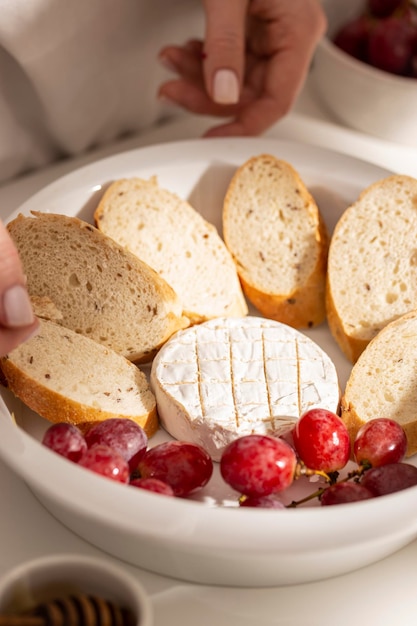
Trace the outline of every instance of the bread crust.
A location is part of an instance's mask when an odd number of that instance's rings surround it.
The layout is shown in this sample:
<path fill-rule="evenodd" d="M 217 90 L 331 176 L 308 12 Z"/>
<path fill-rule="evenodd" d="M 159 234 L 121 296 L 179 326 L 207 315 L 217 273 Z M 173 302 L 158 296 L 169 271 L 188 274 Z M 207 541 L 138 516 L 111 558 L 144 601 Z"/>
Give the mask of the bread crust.
<path fill-rule="evenodd" d="M 371 340 L 361 354 L 352 369 L 341 399 L 341 417 L 348 428 L 352 444 L 360 428 L 372 418 L 385 417 L 399 422 L 404 429 L 407 437 L 407 457 L 417 453 L 417 375 L 415 364 L 415 342 L 417 338 L 417 311 L 411 311 L 390 323 Z M 358 401 L 364 406 L 358 407 Z M 366 403 L 361 402 L 366 398 Z"/>
<path fill-rule="evenodd" d="M 215 226 L 204 218 L 189 202 L 158 184 L 157 177 L 153 176 L 149 180 L 136 177 L 120 179 L 113 182 L 104 194 L 94 212 L 94 218 L 97 228 L 147 263 L 164 278 L 177 294 L 182 304 L 184 314 L 193 325 L 220 316 L 236 317 L 246 315 L 248 310 L 233 260 Z"/>
<path fill-rule="evenodd" d="M 245 295 L 248 299 L 264 316 L 300 329 L 313 327 L 323 322 L 326 316 L 325 303 L 325 287 L 329 238 L 327 227 L 314 200 L 296 170 L 288 163 L 268 154 L 263 154 L 251 158 L 238 168 L 230 184 L 225 197 L 223 211 L 223 229 L 225 241 L 233 256 Z M 240 228 L 240 237 L 245 238 L 245 226 L 244 222 L 245 202 L 243 191 L 251 185 L 259 184 L 258 199 L 263 192 L 263 187 L 254 174 L 250 183 L 246 180 L 250 171 L 259 168 L 269 171 L 271 180 L 276 170 L 284 173 L 286 181 L 291 180 L 293 200 L 296 207 L 288 206 L 288 202 L 283 202 L 282 206 L 265 207 L 272 217 L 276 217 L 278 213 L 283 214 L 283 221 L 291 211 L 302 211 L 310 223 L 308 230 L 308 238 L 314 241 L 314 260 L 303 281 L 295 281 L 292 287 L 284 293 L 279 287 L 287 268 L 283 266 L 276 276 L 276 289 L 267 288 L 265 283 L 255 276 L 253 262 L 233 244 L 232 229 Z M 231 219 L 232 205 L 241 204 L 240 208 L 242 217 L 238 224 Z M 279 199 L 280 191 L 280 179 L 278 175 L 273 183 L 267 183 L 270 187 L 275 184 L 274 193 Z M 265 224 L 266 237 L 270 239 L 276 236 L 272 226 Z M 262 267 L 262 239 L 256 243 L 260 249 L 258 266 Z M 283 244 L 277 236 L 274 240 L 277 252 Z M 295 239 L 295 234 L 287 228 L 286 235 Z M 293 247 L 292 239 L 288 246 Z M 298 255 L 295 249 L 294 258 Z M 267 205 L 267 198 L 263 201 Z"/>
<path fill-rule="evenodd" d="M 48 421 L 54 423 L 65 422 L 75 425 L 84 433 L 94 424 L 110 418 L 120 418 L 121 415 L 113 412 L 103 411 L 90 406 L 83 405 L 74 401 L 67 397 L 39 384 L 40 383 L 27 375 L 6 358 L 2 358 L 1 367 L 7 382 L 7 386 L 13 394 L 32 410 Z M 151 412 L 127 418 L 135 422 L 144 429 L 148 437 L 154 435 L 159 427 L 156 406 Z"/>
<path fill-rule="evenodd" d="M 348 331 L 345 330 L 344 324 L 338 314 L 333 300 L 331 287 L 328 278 L 326 280 L 325 301 L 326 313 L 329 329 L 333 337 L 343 353 L 351 363 L 355 363 L 368 344 L 370 340 L 365 340 L 349 335 Z"/>
<path fill-rule="evenodd" d="M 173 289 L 148 265 L 91 225 L 78 218 L 63 215 L 34 212 L 32 218 L 20 215 L 7 226 L 20 254 L 27 279 L 28 292 L 43 316 L 58 319 L 62 325 L 94 339 L 137 363 L 148 362 L 164 342 L 176 331 L 189 325 L 189 320 L 183 315 L 181 303 Z"/>
<path fill-rule="evenodd" d="M 9 390 L 31 409 L 52 423 L 63 422 L 74 424 L 84 432 L 93 424 L 113 417 L 130 419 L 140 425 L 150 438 L 158 429 L 159 425 L 155 399 L 144 373 L 124 357 L 95 342 L 53 322 L 40 319 L 40 330 L 38 334 L 0 359 L 0 368 L 5 384 Z"/>
<path fill-rule="evenodd" d="M 417 264 L 417 255 L 415 241 L 417 234 L 417 180 L 409 176 L 394 174 L 375 182 L 361 192 L 356 201 L 345 210 L 335 227 L 329 248 L 326 288 L 326 312 L 330 331 L 342 351 L 351 362 L 355 363 L 371 340 L 388 324 L 417 306 L 416 274 L 413 269 Z"/>

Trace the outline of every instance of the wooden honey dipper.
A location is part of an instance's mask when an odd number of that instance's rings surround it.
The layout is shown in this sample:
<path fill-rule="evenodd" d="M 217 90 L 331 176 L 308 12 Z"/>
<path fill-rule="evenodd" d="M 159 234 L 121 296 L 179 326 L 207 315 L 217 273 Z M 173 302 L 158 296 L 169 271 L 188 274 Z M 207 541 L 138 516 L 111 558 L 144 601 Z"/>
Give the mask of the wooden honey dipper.
<path fill-rule="evenodd" d="M 119 606 L 100 597 L 79 593 L 75 593 L 52 600 L 38 605 L 29 611 L 10 614 L 0 614 L 0 626 L 136 626 L 137 622 L 133 613 L 128 609 Z"/>

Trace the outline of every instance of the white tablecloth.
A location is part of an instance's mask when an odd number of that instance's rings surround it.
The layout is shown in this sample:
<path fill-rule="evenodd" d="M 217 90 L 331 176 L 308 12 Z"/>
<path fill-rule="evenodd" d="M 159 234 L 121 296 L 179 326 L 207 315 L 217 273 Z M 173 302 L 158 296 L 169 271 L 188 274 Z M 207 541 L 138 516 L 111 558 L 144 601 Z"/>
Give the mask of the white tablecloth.
<path fill-rule="evenodd" d="M 151 597 L 155 613 L 155 626 L 306 626 L 350 626 L 361 623 L 370 626 L 414 626 L 417 622 L 417 540 L 394 555 L 364 569 L 330 580 L 302 585 L 270 589 L 234 589 L 192 585 L 169 579 L 120 563 L 140 580 Z M 79 538 L 52 517 L 38 502 L 28 488 L 13 472 L 0 462 L 0 485 L 1 503 L 0 526 L 0 575 L 19 563 L 37 556 L 59 552 L 95 554 L 116 561 Z M 270 136 L 328 147 L 378 164 L 394 171 L 417 176 L 417 150 L 392 144 L 354 132 L 339 125 L 320 107 L 307 83 L 294 112 L 269 132 Z M 139 138 L 134 138 L 81 158 L 63 162 L 0 188 L 0 217 L 4 218 L 36 191 L 58 177 L 84 164 L 119 151 L 159 142 L 198 137 L 211 121 L 197 118 L 186 118 L 148 133 Z"/>

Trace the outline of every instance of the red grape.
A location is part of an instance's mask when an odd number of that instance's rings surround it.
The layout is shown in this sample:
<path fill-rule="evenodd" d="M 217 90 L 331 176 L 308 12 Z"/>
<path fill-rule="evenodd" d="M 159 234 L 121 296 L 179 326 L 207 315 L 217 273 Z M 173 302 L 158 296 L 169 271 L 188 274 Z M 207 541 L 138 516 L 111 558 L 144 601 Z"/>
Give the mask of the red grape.
<path fill-rule="evenodd" d="M 414 78 L 417 78 L 417 49 L 416 52 L 413 56 L 411 60 L 410 67 L 410 76 Z"/>
<path fill-rule="evenodd" d="M 343 421 L 334 413 L 326 409 L 314 408 L 301 415 L 293 430 L 294 446 L 299 456 L 308 469 L 330 473 L 343 468 L 349 460 L 350 454 L 350 439 L 348 431 Z"/>
<path fill-rule="evenodd" d="M 340 482 L 332 485 L 325 489 L 325 490 L 320 497 L 320 502 L 322 506 L 336 505 L 369 499 L 374 497 L 374 494 L 365 486 L 355 482 Z"/>
<path fill-rule="evenodd" d="M 282 501 L 277 498 L 275 494 L 271 494 L 264 496 L 248 496 L 241 499 L 239 503 L 240 507 L 265 508 L 280 509 L 284 509 L 286 508 Z"/>
<path fill-rule="evenodd" d="M 384 418 L 375 418 L 362 426 L 357 433 L 353 446 L 354 457 L 359 466 L 369 464 L 374 467 L 392 463 L 401 462 L 405 457 L 407 449 L 407 439 L 404 431 L 400 424 L 392 419 Z"/>
<path fill-rule="evenodd" d="M 138 463 L 146 452 L 148 440 L 145 431 L 136 423 L 129 419 L 123 418 L 110 418 L 92 426 L 88 431 L 85 436 L 86 441 L 89 448 L 96 444 L 104 444 L 109 446 L 119 453 L 128 463 L 131 472 L 137 467 Z"/>
<path fill-rule="evenodd" d="M 368 43 L 371 24 L 369 18 L 365 15 L 361 15 L 342 26 L 334 37 L 334 41 L 335 45 L 348 54 L 362 61 L 366 62 L 368 58 Z"/>
<path fill-rule="evenodd" d="M 274 493 L 278 493 L 289 487 L 293 481 L 297 462 L 295 452 L 286 442 L 281 439 L 263 435 L 252 434 L 238 438 L 227 446 L 222 455 L 220 463 L 221 474 L 226 483 L 240 493 L 250 496 L 262 497 Z"/>
<path fill-rule="evenodd" d="M 403 4 L 404 4 L 404 0 L 368 0 L 368 7 L 372 15 L 376 17 L 386 17 L 390 15 Z"/>
<path fill-rule="evenodd" d="M 130 481 L 130 485 L 139 488 L 163 495 L 174 496 L 174 492 L 171 486 L 164 482 L 156 478 L 135 478 Z"/>
<path fill-rule="evenodd" d="M 387 72 L 405 76 L 410 70 L 410 64 L 414 51 L 416 36 L 416 31 L 408 19 L 404 19 L 400 17 L 389 17 L 376 23 L 369 36 L 369 62 L 374 66 Z"/>
<path fill-rule="evenodd" d="M 415 58 L 417 54 L 417 7 L 409 0 L 370 0 L 363 12 L 340 27 L 333 38 L 334 44 L 351 56 L 389 73 L 412 77 L 416 76 Z"/>
<path fill-rule="evenodd" d="M 87 450 L 77 464 L 101 475 L 119 482 L 128 483 L 130 475 L 129 467 L 127 462 L 119 453 L 108 446 L 103 444 L 96 444 Z"/>
<path fill-rule="evenodd" d="M 78 462 L 87 449 L 87 443 L 81 431 L 74 425 L 67 423 L 56 423 L 49 427 L 45 433 L 42 440 L 43 445 L 44 445 L 62 456 L 76 463 Z"/>
<path fill-rule="evenodd" d="M 404 463 L 392 463 L 367 470 L 361 480 L 361 484 L 371 491 L 376 496 L 380 496 L 399 491 L 415 485 L 417 485 L 417 467 Z"/>
<path fill-rule="evenodd" d="M 207 484 L 213 472 L 213 463 L 211 458 L 201 446 L 191 443 L 179 441 L 169 441 L 158 445 L 148 450 L 137 466 L 142 478 L 157 478 L 171 486 L 176 496 L 186 496 Z"/>

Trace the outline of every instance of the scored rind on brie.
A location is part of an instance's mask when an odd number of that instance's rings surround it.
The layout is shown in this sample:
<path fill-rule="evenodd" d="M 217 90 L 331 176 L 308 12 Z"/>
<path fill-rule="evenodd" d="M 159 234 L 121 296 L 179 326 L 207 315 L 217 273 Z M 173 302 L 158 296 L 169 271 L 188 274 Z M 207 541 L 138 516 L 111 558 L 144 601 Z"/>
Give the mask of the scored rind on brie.
<path fill-rule="evenodd" d="M 301 414 L 310 408 L 321 407 L 336 412 L 341 398 L 336 368 L 328 355 L 314 342 L 304 334 L 282 323 L 260 317 L 248 316 L 241 318 L 224 318 L 211 320 L 175 333 L 160 350 L 153 362 L 151 373 L 151 385 L 156 398 L 161 424 L 174 438 L 193 442 L 203 446 L 215 460 L 219 460 L 225 446 L 238 437 L 252 433 L 280 436 L 289 431 Z"/>

